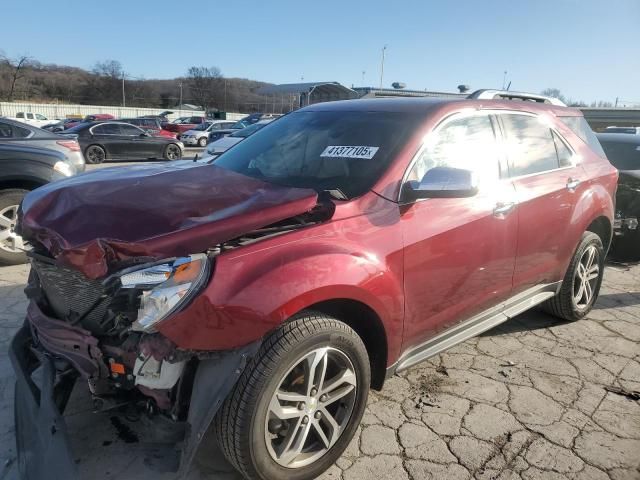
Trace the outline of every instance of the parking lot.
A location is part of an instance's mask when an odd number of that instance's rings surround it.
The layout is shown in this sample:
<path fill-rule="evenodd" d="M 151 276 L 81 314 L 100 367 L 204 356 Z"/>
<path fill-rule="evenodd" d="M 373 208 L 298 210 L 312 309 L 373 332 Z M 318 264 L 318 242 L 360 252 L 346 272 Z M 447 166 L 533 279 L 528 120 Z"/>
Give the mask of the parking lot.
<path fill-rule="evenodd" d="M 640 265 L 608 264 L 596 308 L 584 319 L 575 323 L 562 323 L 536 309 L 388 380 L 383 391 L 370 393 L 368 407 L 357 435 L 338 463 L 322 476 L 326 479 L 521 479 L 640 479 L 640 340 Z M 100 479 L 117 478 L 142 479 L 168 479 L 174 476 L 149 469 L 146 464 L 153 461 L 153 453 L 141 456 L 134 431 L 137 425 L 124 418 L 103 414 L 97 425 L 86 398 L 73 398 L 68 425 L 75 438 L 74 448 L 82 478 Z M 11 336 L 21 324 L 27 304 L 23 291 L 29 270 L 26 266 L 0 267 L 0 381 L 2 400 L 0 407 L 0 449 L 3 468 L 0 480 L 17 478 L 14 440 L 12 370 L 6 353 Z M 217 453 L 213 440 L 207 439 L 188 478 L 193 479 L 240 479 Z M 184 157 L 191 158 L 198 150 L 189 150 Z M 115 165 L 103 164 L 89 169 Z"/>

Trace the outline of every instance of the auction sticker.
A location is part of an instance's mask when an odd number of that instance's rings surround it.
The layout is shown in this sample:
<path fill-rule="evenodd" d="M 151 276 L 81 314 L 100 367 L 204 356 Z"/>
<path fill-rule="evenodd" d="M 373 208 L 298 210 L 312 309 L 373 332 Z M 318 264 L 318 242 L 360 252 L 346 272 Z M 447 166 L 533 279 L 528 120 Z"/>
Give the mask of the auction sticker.
<path fill-rule="evenodd" d="M 363 159 L 371 159 L 379 149 L 379 147 L 367 146 L 327 146 L 324 151 L 320 155 L 320 157 L 346 158 Z"/>

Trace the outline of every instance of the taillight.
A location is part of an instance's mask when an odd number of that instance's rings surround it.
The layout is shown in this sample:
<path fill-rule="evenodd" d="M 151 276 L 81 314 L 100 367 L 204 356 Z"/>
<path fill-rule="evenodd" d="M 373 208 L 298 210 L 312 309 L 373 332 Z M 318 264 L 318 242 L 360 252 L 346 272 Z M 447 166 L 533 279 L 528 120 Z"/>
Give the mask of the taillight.
<path fill-rule="evenodd" d="M 61 141 L 56 141 L 57 144 L 66 148 L 67 148 L 72 151 L 80 151 L 80 147 L 78 142 L 77 141 L 69 140 L 59 140 Z"/>

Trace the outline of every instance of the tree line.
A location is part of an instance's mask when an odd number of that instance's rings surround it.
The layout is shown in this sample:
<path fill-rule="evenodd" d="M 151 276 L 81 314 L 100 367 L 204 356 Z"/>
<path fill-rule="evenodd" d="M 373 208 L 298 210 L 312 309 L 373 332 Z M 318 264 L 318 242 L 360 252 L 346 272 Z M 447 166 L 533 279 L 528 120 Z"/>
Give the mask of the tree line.
<path fill-rule="evenodd" d="M 268 83 L 240 78 L 226 78 L 216 66 L 193 66 L 181 77 L 170 79 L 146 79 L 129 77 L 118 60 L 108 60 L 97 62 L 91 70 L 53 64 L 45 64 L 27 56 L 9 58 L 0 52 L 0 101 L 24 101 L 42 103 L 51 103 L 55 102 L 94 105 L 120 105 L 170 109 L 176 107 L 179 102 L 193 104 L 204 109 L 246 113 L 278 110 L 289 111 L 294 102 L 289 99 L 275 99 L 256 94 L 255 90 Z"/>

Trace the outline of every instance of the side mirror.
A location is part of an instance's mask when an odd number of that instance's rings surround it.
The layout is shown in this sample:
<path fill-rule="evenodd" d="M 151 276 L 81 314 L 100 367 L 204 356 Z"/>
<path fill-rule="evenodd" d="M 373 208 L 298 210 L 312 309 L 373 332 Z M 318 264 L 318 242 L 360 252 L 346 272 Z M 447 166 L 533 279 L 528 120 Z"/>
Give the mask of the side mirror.
<path fill-rule="evenodd" d="M 428 170 L 420 182 L 414 181 L 409 181 L 403 185 L 402 198 L 403 201 L 409 201 L 426 198 L 464 198 L 471 197 L 477 194 L 478 190 L 473 174 L 470 170 L 460 169 L 449 167 L 435 167 Z"/>

